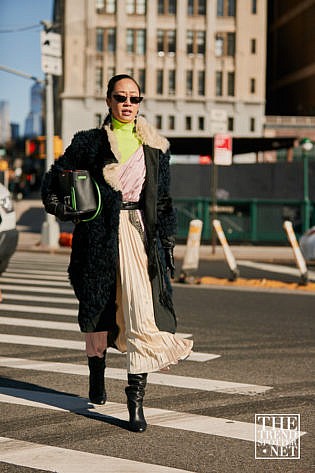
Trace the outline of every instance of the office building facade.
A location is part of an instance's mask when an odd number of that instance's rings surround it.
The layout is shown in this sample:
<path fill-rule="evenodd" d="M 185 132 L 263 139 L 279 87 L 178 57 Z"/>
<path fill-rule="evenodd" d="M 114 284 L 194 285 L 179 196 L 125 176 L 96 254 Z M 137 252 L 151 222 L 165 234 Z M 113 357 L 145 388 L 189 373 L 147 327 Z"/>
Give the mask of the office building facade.
<path fill-rule="evenodd" d="M 228 131 L 236 136 L 262 136 L 265 111 L 266 41 L 266 0 L 55 0 L 54 21 L 61 24 L 60 31 L 63 37 L 63 77 L 59 80 L 61 133 L 66 146 L 75 131 L 101 125 L 106 112 L 106 84 L 112 75 L 122 73 L 131 74 L 140 84 L 145 98 L 140 112 L 166 136 L 211 136 L 215 133 Z"/>

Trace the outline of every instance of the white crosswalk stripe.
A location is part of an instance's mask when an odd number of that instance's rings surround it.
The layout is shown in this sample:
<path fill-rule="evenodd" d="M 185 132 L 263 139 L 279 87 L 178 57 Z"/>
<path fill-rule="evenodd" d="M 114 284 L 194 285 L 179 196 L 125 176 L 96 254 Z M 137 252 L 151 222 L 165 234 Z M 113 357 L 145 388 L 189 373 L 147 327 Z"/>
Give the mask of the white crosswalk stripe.
<path fill-rule="evenodd" d="M 116 473 L 194 473 L 187 470 L 178 469 L 154 464 L 143 463 L 131 460 L 79 451 L 18 440 L 2 437 L 0 437 L 1 459 L 4 462 L 10 463 L 21 466 L 43 470 L 50 472 L 67 473 L 85 473 L 89 472 L 96 473 L 103 473 L 107 472 Z"/>
<path fill-rule="evenodd" d="M 85 345 L 83 340 L 57 338 L 55 332 L 39 332 L 44 330 L 79 334 L 78 325 L 71 318 L 77 316 L 78 305 L 65 273 L 65 259 L 58 256 L 52 265 L 44 261 L 40 255 L 16 254 L 11 261 L 10 267 L 0 279 L 3 296 L 3 301 L 0 305 L 0 329 L 9 328 L 9 333 L 0 333 L 0 343 L 6 346 L 25 346 L 48 347 L 63 350 L 77 350 L 84 351 Z M 27 442 L 4 437 L 0 437 L 1 460 L 8 463 L 37 469 L 67 473 L 92 471 L 96 473 L 106 471 L 124 473 L 130 472 L 183 473 L 184 470 L 119 458 Z M 30 406 L 42 409 L 80 414 L 106 421 L 110 416 L 124 421 L 128 420 L 128 413 L 125 405 L 109 402 L 104 406 L 92 406 L 87 399 L 51 391 L 28 389 L 18 389 L 10 386 L 1 388 L 0 402 L 11 405 Z M 149 425 L 219 437 L 242 440 L 255 442 L 255 429 L 253 423 L 162 409 L 146 407 L 146 417 Z M 267 392 L 273 387 L 196 377 L 160 373 L 149 373 L 148 383 L 171 389 L 191 390 L 236 395 L 253 396 Z M 0 367 L 9 369 L 12 374 L 17 370 L 37 373 L 44 372 L 62 376 L 68 374 L 87 377 L 89 373 L 87 365 L 5 356 L 0 356 Z M 125 369 L 107 367 L 106 378 L 125 382 L 127 374 Z M 187 361 L 194 362 L 204 362 L 220 357 L 220 354 L 193 352 Z M 11 333 L 14 327 L 28 329 L 35 336 Z M 109 354 L 120 354 L 117 350 L 109 349 Z M 182 333 L 178 336 L 191 337 L 190 333 Z"/>
<path fill-rule="evenodd" d="M 158 373 L 150 373 L 148 377 L 148 383 L 176 387 L 187 389 L 234 394 L 253 395 L 265 392 L 273 388 L 269 386 L 263 386 L 209 379 Z M 20 369 L 53 372 L 82 375 L 88 375 L 88 368 L 84 365 L 38 361 L 16 358 L 0 357 L 0 366 Z M 113 379 L 126 380 L 126 370 L 114 368 L 106 368 L 106 376 Z M 10 338 L 8 343 L 12 343 L 12 339 Z M 68 341 L 70 344 L 74 341 Z"/>
<path fill-rule="evenodd" d="M 202 433 L 208 435 L 213 435 L 255 442 L 255 429 L 253 423 L 236 421 L 228 419 L 205 416 L 181 412 L 146 407 L 146 418 L 149 424 L 157 426 Z M 0 401 L 41 408 L 46 409 L 63 411 L 86 414 L 92 417 L 103 418 L 110 416 L 126 421 L 128 420 L 128 412 L 126 406 L 123 404 L 108 402 L 103 406 L 97 406 L 93 405 L 86 399 L 73 396 L 39 391 L 22 390 L 11 388 L 3 388 Z M 275 438 L 269 442 L 276 446 L 280 441 L 282 445 L 284 440 Z M 299 434 L 303 435 L 307 432 L 300 432 Z M 289 438 L 288 443 L 292 442 Z"/>

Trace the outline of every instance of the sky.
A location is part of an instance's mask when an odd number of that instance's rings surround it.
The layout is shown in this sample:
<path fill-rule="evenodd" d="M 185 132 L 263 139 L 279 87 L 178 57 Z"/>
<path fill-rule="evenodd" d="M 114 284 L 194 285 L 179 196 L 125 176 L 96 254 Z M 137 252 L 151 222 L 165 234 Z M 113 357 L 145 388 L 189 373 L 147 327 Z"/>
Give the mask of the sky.
<path fill-rule="evenodd" d="M 40 32 L 43 28 L 40 24 L 41 20 L 52 20 L 53 0 L 0 0 L 0 65 L 9 67 L 36 77 L 40 79 L 44 79 L 44 75 L 41 69 Z M 30 108 L 30 90 L 34 81 L 0 70 L 0 100 L 5 100 L 9 102 L 10 112 L 10 122 L 17 123 L 20 125 L 20 135 L 24 135 L 24 123 Z M 36 25 L 37 27 L 20 31 L 17 30 L 25 28 Z"/>

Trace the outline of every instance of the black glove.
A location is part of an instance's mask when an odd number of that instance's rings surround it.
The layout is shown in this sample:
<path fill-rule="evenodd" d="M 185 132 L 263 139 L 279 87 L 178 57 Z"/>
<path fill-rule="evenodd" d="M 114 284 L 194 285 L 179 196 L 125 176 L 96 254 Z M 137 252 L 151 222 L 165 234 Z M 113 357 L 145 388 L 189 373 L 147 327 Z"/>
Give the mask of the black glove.
<path fill-rule="evenodd" d="M 49 213 L 55 215 L 59 220 L 64 222 L 67 221 L 72 221 L 74 222 L 78 220 L 79 214 L 71 207 L 58 201 L 58 197 L 54 194 L 50 194 L 47 198 L 45 202 L 45 210 Z"/>
<path fill-rule="evenodd" d="M 175 274 L 175 266 L 173 250 L 175 245 L 175 241 L 174 238 L 170 237 L 167 239 L 163 239 L 162 242 L 165 254 L 165 260 L 167 269 L 170 271 L 170 275 L 172 279 L 174 278 Z"/>

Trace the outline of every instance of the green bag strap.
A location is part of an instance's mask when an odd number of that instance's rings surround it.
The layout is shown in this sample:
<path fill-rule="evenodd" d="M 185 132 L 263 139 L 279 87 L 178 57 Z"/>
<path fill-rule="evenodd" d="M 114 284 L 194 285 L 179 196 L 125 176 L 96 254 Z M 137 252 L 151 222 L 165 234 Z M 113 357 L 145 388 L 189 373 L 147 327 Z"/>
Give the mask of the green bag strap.
<path fill-rule="evenodd" d="M 102 209 L 102 203 L 100 190 L 98 185 L 96 181 L 92 178 L 91 178 L 96 188 L 97 193 L 97 197 L 98 201 L 97 208 L 95 212 L 90 218 L 80 220 L 83 222 L 88 222 L 94 219 L 98 216 Z"/>

